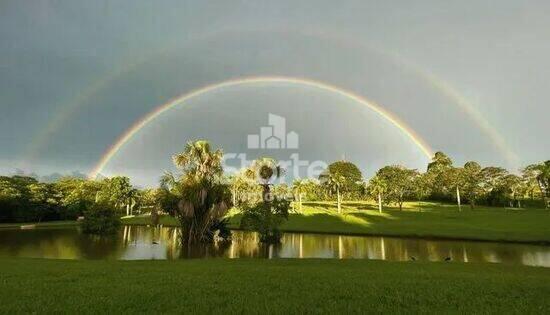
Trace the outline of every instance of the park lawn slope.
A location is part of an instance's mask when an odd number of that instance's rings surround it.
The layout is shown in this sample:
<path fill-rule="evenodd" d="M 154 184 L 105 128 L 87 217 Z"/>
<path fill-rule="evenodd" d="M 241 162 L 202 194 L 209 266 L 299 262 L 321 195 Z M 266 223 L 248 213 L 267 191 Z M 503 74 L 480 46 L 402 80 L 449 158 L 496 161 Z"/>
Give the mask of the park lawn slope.
<path fill-rule="evenodd" d="M 409 203 L 404 211 L 393 208 L 386 209 L 380 214 L 377 210 L 373 210 L 373 205 L 361 203 L 351 203 L 345 204 L 342 215 L 337 214 L 332 204 L 312 203 L 305 204 L 301 213 L 292 215 L 282 229 L 289 231 L 353 234 L 364 234 L 394 236 L 494 241 L 550 243 L 550 212 L 545 210 L 516 210 L 499 208 L 481 207 L 471 210 L 467 208 L 460 212 L 455 206 L 426 203 Z"/>
<path fill-rule="evenodd" d="M 363 313 L 367 312 L 436 313 L 448 312 L 465 313 L 546 313 L 550 310 L 550 269 L 487 264 L 408 262 L 392 262 L 353 260 L 220 260 L 215 259 L 176 261 L 80 261 L 13 259 L 0 259 L 0 305 L 3 313 L 218 313 Z"/>
<path fill-rule="evenodd" d="M 380 214 L 376 209 L 376 205 L 363 202 L 352 202 L 344 203 L 343 214 L 338 214 L 334 203 L 326 202 L 309 202 L 304 204 L 302 210 L 291 213 L 287 222 L 280 228 L 285 232 L 301 232 L 358 235 L 376 235 L 452 239 L 538 243 L 550 243 L 550 211 L 539 209 L 522 210 L 486 207 L 477 207 L 474 211 L 465 206 L 460 213 L 456 206 L 424 202 L 406 203 L 403 211 L 388 207 Z M 126 224 L 146 225 L 151 224 L 149 216 L 139 216 L 122 220 Z M 232 210 L 230 218 L 230 228 L 239 228 L 240 214 Z M 168 217 L 161 217 L 161 224 L 168 226 L 174 226 L 178 224 L 175 219 Z"/>

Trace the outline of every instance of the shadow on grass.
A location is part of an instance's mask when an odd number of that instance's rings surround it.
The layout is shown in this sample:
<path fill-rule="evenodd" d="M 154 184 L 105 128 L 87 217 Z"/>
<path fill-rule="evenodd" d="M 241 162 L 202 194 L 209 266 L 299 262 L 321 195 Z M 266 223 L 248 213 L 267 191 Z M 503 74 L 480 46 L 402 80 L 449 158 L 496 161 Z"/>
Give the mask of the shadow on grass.
<path fill-rule="evenodd" d="M 289 219 L 281 227 L 282 231 L 318 233 L 351 234 L 363 234 L 366 232 L 376 230 L 377 225 L 384 225 L 384 223 L 395 219 L 389 214 L 384 215 L 363 213 L 351 213 L 339 215 L 332 211 L 329 213 L 293 213 L 289 215 Z M 229 227 L 235 229 L 239 229 L 242 214 L 235 214 L 229 218 Z"/>
<path fill-rule="evenodd" d="M 343 211 L 362 211 L 369 210 L 378 211 L 378 205 L 373 203 L 368 203 L 360 201 L 347 201 L 341 203 Z M 317 210 L 322 210 L 326 212 L 336 212 L 337 206 L 336 202 L 328 201 L 322 202 L 303 202 L 303 206 L 313 207 Z M 403 211 L 422 211 L 431 206 L 428 204 L 420 206 L 406 203 L 403 206 Z M 384 205 L 384 210 L 399 210 L 399 206 L 389 205 Z"/>

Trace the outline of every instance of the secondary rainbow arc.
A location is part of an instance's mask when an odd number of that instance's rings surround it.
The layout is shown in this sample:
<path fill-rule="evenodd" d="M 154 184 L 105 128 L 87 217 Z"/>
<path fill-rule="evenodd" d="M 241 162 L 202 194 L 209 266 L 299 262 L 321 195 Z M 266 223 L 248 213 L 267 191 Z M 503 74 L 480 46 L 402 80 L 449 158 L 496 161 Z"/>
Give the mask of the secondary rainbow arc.
<path fill-rule="evenodd" d="M 340 95 L 367 107 L 395 126 L 413 142 L 425 155 L 429 160 L 433 155 L 433 151 L 427 143 L 412 129 L 405 123 L 396 116 L 388 111 L 378 104 L 354 93 L 333 85 L 309 79 L 303 78 L 275 76 L 262 76 L 258 77 L 252 77 L 238 78 L 212 84 L 186 93 L 174 98 L 167 102 L 157 107 L 142 118 L 137 121 L 120 136 L 108 149 L 97 164 L 89 174 L 89 178 L 96 178 L 103 170 L 109 162 L 126 143 L 137 133 L 144 127 L 165 112 L 174 107 L 201 95 L 221 89 L 241 85 L 279 83 L 293 84 L 315 88 Z"/>
<path fill-rule="evenodd" d="M 224 30 L 223 35 L 232 32 L 254 32 L 261 31 L 299 34 L 333 41 L 338 44 L 347 45 L 356 49 L 373 52 L 389 59 L 397 65 L 411 71 L 421 79 L 425 81 L 433 88 L 456 104 L 465 114 L 469 116 L 490 139 L 511 165 L 517 166 L 519 159 L 517 154 L 498 131 L 466 97 L 448 83 L 439 77 L 404 58 L 394 51 L 381 50 L 377 46 L 366 44 L 342 33 L 329 32 L 325 30 L 321 33 L 316 30 L 290 29 L 277 30 L 271 29 L 256 30 L 240 29 Z M 69 100 L 60 112 L 51 119 L 46 128 L 41 130 L 29 143 L 26 150 L 26 157 L 22 163 L 28 163 L 35 160 L 40 151 L 44 149 L 49 140 L 75 112 L 103 89 L 108 86 L 118 77 L 129 72 L 141 64 L 150 60 L 152 56 L 176 49 L 176 45 L 172 47 L 163 47 L 156 53 L 136 59 L 115 69 L 110 73 L 102 77 L 83 91 L 79 92 L 76 97 Z M 217 31 L 206 34 L 201 34 L 191 41 L 200 40 L 218 35 L 221 33 Z"/>

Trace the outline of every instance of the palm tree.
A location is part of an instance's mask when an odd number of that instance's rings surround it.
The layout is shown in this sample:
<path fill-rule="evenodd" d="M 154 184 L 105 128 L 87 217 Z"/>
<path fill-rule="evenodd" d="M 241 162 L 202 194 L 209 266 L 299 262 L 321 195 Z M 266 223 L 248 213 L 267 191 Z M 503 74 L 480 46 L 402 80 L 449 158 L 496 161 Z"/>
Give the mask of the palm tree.
<path fill-rule="evenodd" d="M 265 202 L 269 202 L 271 198 L 271 190 L 272 182 L 282 176 L 284 171 L 277 163 L 274 159 L 265 157 L 255 160 L 252 164 L 246 171 L 246 177 L 253 180 L 257 180 L 263 191 L 262 194 L 262 200 Z"/>
<path fill-rule="evenodd" d="M 133 210 L 135 206 L 138 202 L 139 196 L 139 190 L 134 188 L 133 188 L 128 191 L 126 196 L 127 198 L 126 210 L 127 216 L 129 216 L 133 215 Z"/>
<path fill-rule="evenodd" d="M 376 176 L 369 181 L 369 182 L 368 186 L 371 193 L 372 194 L 377 196 L 379 213 L 382 213 L 382 197 L 385 192 L 387 188 L 387 183 L 382 179 Z"/>
<path fill-rule="evenodd" d="M 299 211 L 302 212 L 302 197 L 305 191 L 308 184 L 306 180 L 300 179 L 296 179 L 293 183 L 293 191 L 295 195 L 297 198 L 299 207 Z"/>
<path fill-rule="evenodd" d="M 237 176 L 235 175 L 231 175 L 227 178 L 231 188 L 232 202 L 233 205 L 236 205 L 237 201 L 238 188 L 237 181 Z"/>
<path fill-rule="evenodd" d="M 328 188 L 330 192 L 336 193 L 337 197 L 337 206 L 338 212 L 340 215 L 342 211 L 341 206 L 342 201 L 341 190 L 342 187 L 345 182 L 345 177 L 337 174 L 333 174 L 328 171 L 326 171 L 320 175 L 319 178 L 322 184 Z"/>
<path fill-rule="evenodd" d="M 177 154 L 173 156 L 173 161 L 175 165 L 182 169 L 184 173 L 189 176 L 193 176 L 210 180 L 217 177 L 221 176 L 223 173 L 222 163 L 223 159 L 223 152 L 220 150 L 212 151 L 209 142 L 204 140 L 200 140 L 193 142 L 188 142 L 185 148 L 184 152 Z"/>
<path fill-rule="evenodd" d="M 282 236 L 279 227 L 288 217 L 289 202 L 284 198 L 278 198 L 270 193 L 275 180 L 281 177 L 284 171 L 273 158 L 262 158 L 254 161 L 250 167 L 245 170 L 246 176 L 251 179 L 256 180 L 261 189 L 261 202 L 256 204 L 251 204 L 243 208 L 243 216 L 241 222 L 242 227 L 254 230 L 258 232 L 260 237 L 260 241 L 264 243 L 279 243 Z"/>
<path fill-rule="evenodd" d="M 180 222 L 182 229 L 182 242 L 189 244 L 201 242 L 209 242 L 213 240 L 214 230 L 223 223 L 223 218 L 229 208 L 231 196 L 228 186 L 222 182 L 223 169 L 222 164 L 223 154 L 221 150 L 212 151 L 208 141 L 189 142 L 186 146 L 184 152 L 178 154 L 173 157 L 174 164 L 182 170 L 181 176 L 177 178 L 171 173 L 166 173 L 161 179 L 161 186 L 172 193 L 179 200 L 173 211 Z"/>

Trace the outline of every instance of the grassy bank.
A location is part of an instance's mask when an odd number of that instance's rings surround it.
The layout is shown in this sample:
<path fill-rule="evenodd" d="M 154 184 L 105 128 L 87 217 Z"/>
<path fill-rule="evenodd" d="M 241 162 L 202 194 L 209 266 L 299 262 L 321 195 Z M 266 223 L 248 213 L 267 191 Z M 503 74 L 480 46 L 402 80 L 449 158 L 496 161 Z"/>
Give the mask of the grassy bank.
<path fill-rule="evenodd" d="M 474 211 L 465 206 L 460 213 L 456 206 L 424 202 L 406 203 L 404 211 L 393 208 L 386 208 L 382 214 L 378 213 L 376 205 L 363 202 L 354 202 L 344 203 L 343 214 L 338 214 L 334 203 L 326 202 L 310 202 L 303 204 L 303 209 L 298 213 L 292 213 L 288 221 L 281 227 L 284 231 L 366 235 L 376 235 L 456 239 L 520 242 L 550 243 L 550 211 L 533 209 L 524 210 L 484 207 L 477 207 Z M 125 219 L 123 223 L 143 225 L 151 224 L 149 217 L 145 216 Z M 238 229 L 240 218 L 239 213 L 234 213 L 231 218 L 231 227 Z M 177 221 L 169 217 L 162 217 L 161 224 L 168 226 L 177 225 Z"/>
<path fill-rule="evenodd" d="M 19 228 L 27 226 L 32 226 L 36 227 L 45 228 L 51 227 L 53 228 L 57 227 L 70 226 L 75 226 L 79 224 L 79 222 L 78 222 L 74 220 L 70 221 L 56 221 L 44 222 L 36 223 L 38 222 L 20 223 L 1 223 L 0 225 L 0 229 L 7 228 L 5 229 L 10 229 Z"/>
<path fill-rule="evenodd" d="M 0 259 L 0 305 L 3 313 L 117 313 L 121 312 L 144 313 L 202 313 L 206 312 L 229 313 L 297 313 L 400 312 L 413 313 L 417 312 L 434 313 L 448 312 L 467 313 L 542 313 L 550 311 L 550 269 L 485 264 L 435 263 L 414 262 L 402 263 L 355 260 L 232 260 L 148 261 L 127 262 Z"/>

